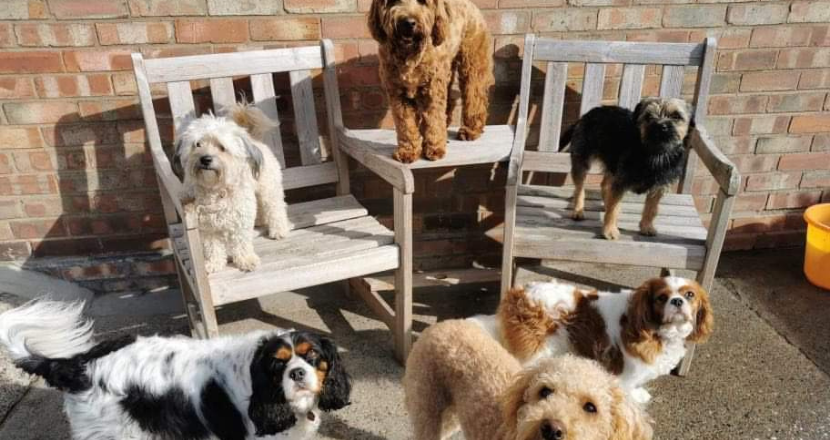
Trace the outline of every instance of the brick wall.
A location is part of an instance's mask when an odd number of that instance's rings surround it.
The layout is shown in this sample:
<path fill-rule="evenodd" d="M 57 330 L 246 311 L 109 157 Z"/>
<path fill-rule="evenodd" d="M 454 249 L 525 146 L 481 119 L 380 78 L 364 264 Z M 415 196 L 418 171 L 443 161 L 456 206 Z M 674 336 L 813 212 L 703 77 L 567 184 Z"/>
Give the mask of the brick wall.
<path fill-rule="evenodd" d="M 5 0 L 0 17 L 0 260 L 14 260 L 102 290 L 148 289 L 168 283 L 172 270 L 151 162 L 146 149 L 129 56 L 134 50 L 155 57 L 310 44 L 322 37 L 336 39 L 344 114 L 348 127 L 391 127 L 384 96 L 378 86 L 376 47 L 363 23 L 370 0 Z M 709 35 L 719 37 L 720 47 L 709 109 L 709 128 L 721 148 L 737 163 L 744 179 L 727 243 L 729 249 L 792 245 L 801 242 L 804 227 L 800 217 L 804 207 L 830 197 L 830 1 L 614 0 L 477 0 L 491 25 L 497 62 L 491 124 L 512 121 L 518 84 L 522 34 L 532 32 L 556 38 L 696 42 Z M 440 169 L 419 174 L 415 210 L 417 267 L 430 268 L 467 265 L 475 261 L 496 264 L 501 249 L 494 239 L 503 209 L 504 168 L 477 167 L 460 169 Z M 383 221 L 391 223 L 391 191 L 382 181 L 357 168 L 351 182 L 356 193 Z M 698 205 L 710 210 L 716 186 L 700 169 L 694 184 Z M 578 100 L 581 72 L 573 68 L 568 97 L 570 108 Z M 605 95 L 614 96 L 619 70 L 610 68 Z M 652 92 L 658 83 L 651 70 L 645 86 Z M 281 100 L 280 109 L 292 108 Z"/>

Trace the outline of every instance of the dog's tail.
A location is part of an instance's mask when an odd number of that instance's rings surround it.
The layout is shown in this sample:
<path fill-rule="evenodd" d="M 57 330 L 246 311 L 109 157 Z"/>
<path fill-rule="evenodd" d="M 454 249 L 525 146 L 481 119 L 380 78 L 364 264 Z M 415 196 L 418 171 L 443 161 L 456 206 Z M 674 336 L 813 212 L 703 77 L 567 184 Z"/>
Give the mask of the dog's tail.
<path fill-rule="evenodd" d="M 223 113 L 230 118 L 237 124 L 247 130 L 252 137 L 257 140 L 263 141 L 267 133 L 279 125 L 269 118 L 263 111 L 256 107 L 247 103 L 239 102 L 226 108 Z"/>
<path fill-rule="evenodd" d="M 576 124 L 569 126 L 561 135 L 559 142 L 559 152 L 566 152 L 570 150 L 569 145 L 571 141 Z"/>
<path fill-rule="evenodd" d="M 28 373 L 46 378 L 49 384 L 59 389 L 72 390 L 74 383 L 85 375 L 81 364 L 72 360 L 75 356 L 89 351 L 94 345 L 92 337 L 92 322 L 83 318 L 84 302 L 69 303 L 45 300 L 30 302 L 18 308 L 0 314 L 0 342 L 6 349 L 17 366 Z"/>

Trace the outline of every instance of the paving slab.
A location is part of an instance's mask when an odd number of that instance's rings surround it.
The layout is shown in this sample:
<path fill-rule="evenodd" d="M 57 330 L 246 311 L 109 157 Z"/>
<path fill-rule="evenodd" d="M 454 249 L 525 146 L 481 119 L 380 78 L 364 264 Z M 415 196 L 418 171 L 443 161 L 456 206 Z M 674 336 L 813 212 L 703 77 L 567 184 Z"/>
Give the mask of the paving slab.
<path fill-rule="evenodd" d="M 712 295 L 717 327 L 710 342 L 700 347 L 689 377 L 662 377 L 649 388 L 655 398 L 649 406 L 659 439 L 830 439 L 830 380 L 821 367 L 821 331 L 813 337 L 795 335 L 807 334 L 808 325 L 799 332 L 792 331 L 791 315 L 772 313 L 780 307 L 772 307 L 755 294 L 768 288 L 776 291 L 774 297 L 790 308 L 815 309 L 816 317 L 830 313 L 830 305 L 820 302 L 800 303 L 822 298 L 823 292 L 813 292 L 798 273 L 796 265 L 775 263 L 776 259 L 747 262 L 745 254 L 727 254 L 722 261 L 723 277 L 718 279 Z M 354 379 L 353 405 L 326 416 L 319 439 L 410 439 L 400 382 L 404 369 L 392 360 L 391 334 L 359 299 L 352 299 L 341 290 L 341 283 L 296 292 L 279 294 L 227 306 L 218 311 L 222 332 L 231 333 L 274 327 L 305 329 L 332 335 L 343 350 L 344 359 Z M 60 409 L 60 394 L 37 386 L 30 388 L 24 398 L 5 416 L 0 415 L 0 438 L 20 440 L 49 439 L 60 440 L 69 438 Z M 435 321 L 494 312 L 498 299 L 498 285 L 487 283 L 451 289 L 418 289 L 414 299 L 415 330 L 420 332 Z M 171 308 L 145 306 L 140 316 L 119 313 L 118 298 L 101 297 L 107 307 L 92 305 L 90 310 L 100 312 L 96 319 L 96 330 L 107 335 L 122 333 L 184 333 L 188 330 L 181 309 L 170 296 L 165 302 Z M 536 267 L 520 272 L 523 279 L 554 277 L 604 288 L 634 287 L 656 270 L 555 263 L 550 267 Z M 38 423 L 46 414 L 61 421 L 54 423 Z M 154 301 L 153 295 L 119 300 Z M 0 305 L 14 303 L 13 299 L 0 296 Z M 769 277 L 783 280 L 775 290 Z M 804 293 L 778 299 L 790 290 Z"/>

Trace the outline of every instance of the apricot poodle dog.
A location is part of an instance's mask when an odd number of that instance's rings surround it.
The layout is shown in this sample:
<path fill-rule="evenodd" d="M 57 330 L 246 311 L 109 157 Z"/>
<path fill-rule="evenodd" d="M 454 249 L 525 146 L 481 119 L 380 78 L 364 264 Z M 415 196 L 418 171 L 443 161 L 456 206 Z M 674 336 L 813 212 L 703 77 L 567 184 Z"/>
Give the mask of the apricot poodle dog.
<path fill-rule="evenodd" d="M 627 397 L 615 377 L 608 373 L 595 361 L 570 355 L 543 359 L 525 368 L 478 325 L 467 320 L 448 320 L 434 325 L 425 331 L 414 346 L 407 362 L 404 384 L 406 405 L 416 440 L 437 440 L 446 438 L 460 427 L 466 440 L 648 440 L 652 438 L 651 419 L 640 406 Z"/>
<path fill-rule="evenodd" d="M 487 117 L 489 87 L 493 84 L 492 58 L 486 22 L 478 8 L 470 0 L 373 0 L 369 14 L 368 21 L 372 36 L 379 43 L 380 77 L 389 99 L 397 133 L 398 147 L 392 157 L 403 163 L 413 162 L 423 156 L 431 161 L 441 159 L 446 154 L 447 126 L 453 111 L 453 103 L 448 97 L 457 71 L 463 102 L 462 123 L 457 135 L 459 140 L 475 140 L 482 134 Z"/>

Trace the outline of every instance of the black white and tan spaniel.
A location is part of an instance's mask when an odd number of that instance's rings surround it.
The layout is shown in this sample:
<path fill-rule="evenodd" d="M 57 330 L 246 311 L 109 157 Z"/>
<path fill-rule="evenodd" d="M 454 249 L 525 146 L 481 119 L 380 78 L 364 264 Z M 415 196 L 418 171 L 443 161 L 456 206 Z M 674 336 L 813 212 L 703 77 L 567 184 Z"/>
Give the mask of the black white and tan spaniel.
<path fill-rule="evenodd" d="M 184 439 L 188 440 L 305 439 L 313 437 L 321 422 L 320 411 L 337 410 L 349 404 L 351 384 L 334 343 L 327 338 L 301 331 L 263 331 L 206 340 L 196 340 L 184 337 L 128 337 L 96 343 L 92 338 L 92 323 L 82 317 L 83 304 L 39 301 L 0 314 L 0 340 L 18 367 L 27 372 L 44 378 L 48 385 L 64 392 L 64 408 L 70 422 L 73 438 L 79 440 L 151 440 Z"/>
<path fill-rule="evenodd" d="M 554 282 L 531 283 L 522 288 L 510 290 L 503 299 L 495 316 L 477 316 L 470 319 L 480 324 L 519 360 L 523 363 L 532 363 L 542 358 L 571 353 L 597 360 L 609 371 L 619 376 L 621 384 L 637 402 L 645 403 L 652 397 L 643 387 L 648 382 L 673 370 L 686 354 L 686 342 L 702 343 L 707 340 L 713 329 L 713 316 L 707 292 L 695 281 L 677 277 L 652 278 L 633 291 L 627 290 L 619 293 L 582 290 L 572 285 Z"/>

